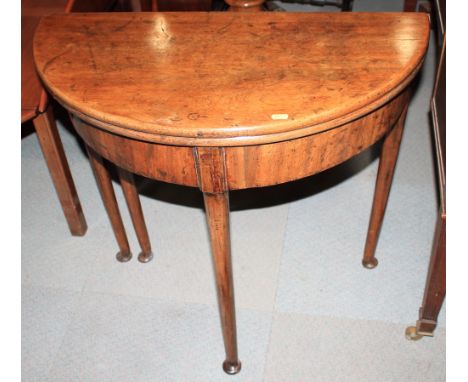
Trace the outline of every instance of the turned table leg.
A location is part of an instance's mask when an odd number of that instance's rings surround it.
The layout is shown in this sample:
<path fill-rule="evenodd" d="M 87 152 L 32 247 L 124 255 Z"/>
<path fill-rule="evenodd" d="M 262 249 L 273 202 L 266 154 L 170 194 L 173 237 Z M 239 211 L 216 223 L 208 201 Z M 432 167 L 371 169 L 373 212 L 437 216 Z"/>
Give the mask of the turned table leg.
<path fill-rule="evenodd" d="M 130 214 L 137 236 L 140 246 L 142 250 L 138 257 L 139 262 L 148 263 L 153 257 L 150 241 L 141 206 L 136 186 L 134 180 L 133 174 L 119 167 L 118 168 L 119 176 L 122 188 Z"/>
<path fill-rule="evenodd" d="M 408 106 L 406 105 L 396 124 L 387 135 L 384 139 L 382 150 L 380 157 L 378 172 L 377 176 L 373 203 L 368 231 L 362 263 L 365 268 L 372 269 L 379 263 L 375 257 L 375 251 L 387 204 L 395 167 L 397 160 Z"/>
<path fill-rule="evenodd" d="M 199 186 L 203 193 L 207 220 L 210 235 L 211 247 L 214 264 L 218 299 L 226 356 L 223 366 L 224 371 L 229 374 L 237 374 L 241 368 L 241 364 L 238 358 L 235 309 L 229 227 L 229 200 L 226 179 L 224 150 L 220 148 L 196 148 L 195 153 Z"/>
<path fill-rule="evenodd" d="M 87 229 L 87 225 L 67 161 L 56 125 L 52 109 L 50 105 L 45 112 L 38 115 L 33 121 L 40 145 L 44 156 L 55 188 L 70 230 L 72 235 L 79 236 L 84 235 Z"/>
<path fill-rule="evenodd" d="M 132 256 L 129 246 L 128 240 L 118 206 L 109 172 L 106 167 L 101 156 L 94 151 L 91 147 L 87 146 L 88 155 L 98 186 L 114 232 L 120 250 L 116 256 L 117 260 L 121 262 L 125 262 L 130 260 Z"/>

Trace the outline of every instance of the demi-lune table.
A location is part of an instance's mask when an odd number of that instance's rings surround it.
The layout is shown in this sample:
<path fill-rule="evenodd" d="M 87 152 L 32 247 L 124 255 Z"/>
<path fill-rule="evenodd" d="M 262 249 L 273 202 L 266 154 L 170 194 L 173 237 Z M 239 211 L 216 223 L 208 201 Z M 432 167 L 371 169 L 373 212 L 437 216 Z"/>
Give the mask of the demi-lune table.
<path fill-rule="evenodd" d="M 238 356 L 229 232 L 229 191 L 280 184 L 313 175 L 347 160 L 381 139 L 383 143 L 363 263 L 368 269 L 378 265 L 374 254 L 391 184 L 410 96 L 411 82 L 423 62 L 429 39 L 428 15 L 396 13 L 122 13 L 118 14 L 64 14 L 45 17 L 37 28 L 34 52 L 38 72 L 47 89 L 70 112 L 75 128 L 87 145 L 91 163 L 120 248 L 118 258 L 123 261 L 130 259 L 131 255 L 110 179 L 103 158 L 118 166 L 122 186 L 142 250 L 139 259 L 147 262 L 152 256 L 150 243 L 132 174 L 186 186 L 198 187 L 203 193 L 211 243 L 226 356 L 223 367 L 228 374 L 238 373 L 241 366 Z"/>

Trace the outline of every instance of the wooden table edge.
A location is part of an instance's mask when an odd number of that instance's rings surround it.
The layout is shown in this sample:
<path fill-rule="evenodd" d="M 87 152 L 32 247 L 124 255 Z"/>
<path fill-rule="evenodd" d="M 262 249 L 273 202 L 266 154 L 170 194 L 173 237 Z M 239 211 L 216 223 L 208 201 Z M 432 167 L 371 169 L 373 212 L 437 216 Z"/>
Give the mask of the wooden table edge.
<path fill-rule="evenodd" d="M 389 102 L 408 86 L 420 69 L 424 60 L 424 55 L 413 70 L 398 86 L 371 103 L 347 114 L 321 123 L 285 131 L 279 133 L 256 135 L 249 135 L 225 137 L 206 135 L 193 136 L 173 135 L 160 134 L 133 129 L 130 126 L 118 125 L 108 121 L 103 121 L 83 112 L 67 102 L 56 92 L 47 83 L 42 77 L 41 72 L 39 74 L 45 86 L 57 101 L 84 121 L 90 124 L 115 134 L 138 140 L 168 145 L 183 146 L 222 146 L 226 147 L 235 146 L 242 146 L 272 143 L 299 138 L 323 132 L 343 125 L 370 113 Z"/>
<path fill-rule="evenodd" d="M 77 106 L 74 102 L 68 101 L 66 95 L 61 92 L 47 81 L 39 67 L 37 72 L 42 83 L 48 91 L 58 102 L 84 120 L 89 123 L 113 133 L 135 139 L 170 145 L 185 146 L 230 146 L 251 145 L 271 143 L 298 138 L 322 132 L 343 125 L 369 113 L 384 105 L 396 96 L 411 82 L 422 66 L 429 44 L 425 44 L 423 49 L 415 56 L 415 64 L 402 78 L 396 85 L 389 86 L 390 90 L 348 112 L 344 114 L 332 116 L 323 121 L 307 125 L 306 121 L 303 126 L 292 124 L 286 127 L 282 126 L 280 132 L 269 132 L 269 126 L 255 129 L 246 127 L 235 129 L 231 127 L 218 128 L 188 129 L 176 132 L 179 134 L 169 134 L 167 127 L 153 127 L 146 129 L 132 127 L 134 120 L 127 123 L 118 123 L 112 120 L 106 119 L 107 115 L 94 113 Z M 430 36 L 429 19 L 427 15 L 426 35 L 421 38 L 428 41 Z M 35 60 L 35 43 L 32 48 Z M 41 27 L 42 19 L 38 25 L 37 30 Z"/>

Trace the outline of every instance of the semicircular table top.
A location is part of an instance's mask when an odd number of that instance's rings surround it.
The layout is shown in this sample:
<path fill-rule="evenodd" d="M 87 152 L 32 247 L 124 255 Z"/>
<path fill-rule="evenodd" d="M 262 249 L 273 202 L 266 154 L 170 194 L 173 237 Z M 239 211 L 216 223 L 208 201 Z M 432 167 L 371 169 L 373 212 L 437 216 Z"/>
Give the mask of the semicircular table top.
<path fill-rule="evenodd" d="M 43 18 L 35 34 L 34 55 L 39 75 L 50 92 L 67 108 L 85 120 L 105 129 L 130 137 L 163 143 L 189 145 L 231 145 L 265 143 L 300 137 L 332 128 L 370 112 L 387 102 L 407 86 L 421 65 L 427 48 L 430 29 L 427 15 L 416 13 L 211 13 L 177 13 L 56 14 Z"/>

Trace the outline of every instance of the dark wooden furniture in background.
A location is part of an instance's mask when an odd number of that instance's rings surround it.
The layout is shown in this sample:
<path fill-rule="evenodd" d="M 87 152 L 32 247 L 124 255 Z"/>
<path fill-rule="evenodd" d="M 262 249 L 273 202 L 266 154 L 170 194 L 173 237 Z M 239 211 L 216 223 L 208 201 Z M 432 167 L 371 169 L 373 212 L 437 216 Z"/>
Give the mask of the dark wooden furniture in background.
<path fill-rule="evenodd" d="M 307 4 L 311 5 L 324 6 L 326 5 L 339 7 L 343 11 L 352 11 L 352 6 L 353 0 L 279 0 L 276 2 L 265 0 L 225 0 L 230 6 L 229 10 L 236 12 L 254 12 L 264 10 L 285 11 L 278 3 L 286 3 Z"/>
<path fill-rule="evenodd" d="M 87 225 L 76 190 L 56 124 L 52 107 L 49 103 L 48 96 L 37 76 L 33 58 L 33 36 L 41 17 L 54 13 L 68 12 L 105 12 L 113 10 L 130 10 L 132 5 L 126 0 L 117 1 L 113 0 L 22 0 L 21 35 L 21 123 L 32 121 L 57 194 L 72 235 L 81 236 L 86 233 Z"/>
<path fill-rule="evenodd" d="M 212 0 L 157 0 L 157 10 L 162 12 L 169 11 L 210 11 L 212 4 Z"/>
<path fill-rule="evenodd" d="M 415 326 L 411 326 L 406 329 L 406 335 L 408 339 L 417 340 L 425 336 L 433 336 L 441 308 L 445 298 L 446 288 L 446 146 L 446 50 L 445 23 L 445 0 L 437 0 L 432 4 L 435 8 L 435 14 L 439 52 L 439 59 L 434 89 L 430 104 L 433 128 L 434 143 L 438 173 L 438 188 L 440 199 L 439 211 L 436 225 L 432 250 L 422 305 L 419 311 L 419 319 Z"/>
<path fill-rule="evenodd" d="M 428 16 L 417 13 L 240 13 L 234 19 L 230 13 L 188 13 L 170 13 L 55 15 L 44 18 L 37 29 L 34 49 L 38 71 L 48 89 L 71 114 L 74 126 L 87 145 L 93 167 L 122 250 L 128 249 L 111 183 L 102 163 L 102 157 L 121 168 L 121 176 L 131 183 L 128 173 L 134 173 L 157 180 L 199 188 L 203 194 L 212 250 L 226 358 L 222 368 L 229 374 L 238 373 L 241 367 L 238 356 L 229 228 L 229 191 L 233 190 L 274 185 L 310 176 L 347 160 L 381 139 L 383 144 L 364 263 L 369 269 L 377 264 L 373 253 L 384 212 L 410 97 L 409 86 L 423 63 L 429 38 Z M 132 189 L 126 196 L 141 244 L 150 249 L 137 194 Z M 341 49 L 344 40 L 348 49 Z"/>
<path fill-rule="evenodd" d="M 21 119 L 22 123 L 32 120 L 37 134 L 42 151 L 71 233 L 78 236 L 84 235 L 87 229 L 87 225 L 67 161 L 56 125 L 52 109 L 49 105 L 47 94 L 44 90 L 36 74 L 33 58 L 33 52 L 32 48 L 34 32 L 41 17 L 45 15 L 57 12 L 62 12 L 71 7 L 74 2 L 65 0 L 22 0 L 21 35 Z"/>
<path fill-rule="evenodd" d="M 340 8 L 342 11 L 347 12 L 352 11 L 353 0 L 274 0 L 276 1 L 270 0 L 265 1 L 265 6 L 267 10 L 280 11 L 285 11 L 285 9 L 281 7 L 278 3 L 287 3 L 308 5 L 323 6 L 334 6 Z"/>

